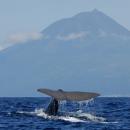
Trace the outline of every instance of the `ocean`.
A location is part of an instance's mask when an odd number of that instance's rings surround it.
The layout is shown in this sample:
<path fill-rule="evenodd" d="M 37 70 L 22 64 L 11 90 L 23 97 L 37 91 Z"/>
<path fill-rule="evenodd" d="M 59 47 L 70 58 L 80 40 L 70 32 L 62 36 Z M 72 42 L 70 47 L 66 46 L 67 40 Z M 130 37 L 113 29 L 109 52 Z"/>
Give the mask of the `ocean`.
<path fill-rule="evenodd" d="M 60 106 L 58 115 L 56 116 L 48 116 L 44 111 L 46 108 L 51 99 L 47 97 L 37 97 L 35 98 L 30 97 L 26 98 L 0 98 L 0 130 L 130 130 L 130 98 L 118 97 L 99 97 L 95 99 L 89 100 L 91 101 L 73 102 L 60 102 Z"/>

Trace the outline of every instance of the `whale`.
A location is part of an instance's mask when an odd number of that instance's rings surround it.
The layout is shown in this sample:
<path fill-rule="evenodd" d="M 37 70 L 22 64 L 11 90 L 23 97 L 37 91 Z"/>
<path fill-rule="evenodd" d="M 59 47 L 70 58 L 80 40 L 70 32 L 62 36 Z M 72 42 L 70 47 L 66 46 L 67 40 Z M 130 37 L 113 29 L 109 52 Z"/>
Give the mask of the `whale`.
<path fill-rule="evenodd" d="M 64 100 L 69 101 L 82 101 L 87 100 L 98 97 L 99 96 L 101 95 L 98 93 L 93 92 L 89 92 L 73 91 L 65 91 L 61 89 L 55 90 L 53 90 L 45 88 L 41 88 L 37 90 L 37 91 L 52 97 L 52 99 L 47 108 L 45 111 L 46 114 L 51 115 L 55 115 L 53 116 L 57 115 L 59 106 L 59 102 Z"/>

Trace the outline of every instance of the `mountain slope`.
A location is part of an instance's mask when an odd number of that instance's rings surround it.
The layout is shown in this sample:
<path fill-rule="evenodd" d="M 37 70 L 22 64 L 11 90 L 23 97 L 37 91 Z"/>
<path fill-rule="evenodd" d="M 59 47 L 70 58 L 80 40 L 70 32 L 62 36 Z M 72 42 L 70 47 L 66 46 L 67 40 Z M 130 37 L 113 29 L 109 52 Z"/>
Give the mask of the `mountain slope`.
<path fill-rule="evenodd" d="M 81 13 L 71 18 L 61 20 L 56 22 L 48 27 L 42 31 L 43 35 L 43 39 L 34 41 L 30 41 L 24 44 L 16 45 L 5 50 L 0 53 L 0 85 L 1 89 L 0 94 L 2 96 L 34 96 L 38 95 L 36 91 L 37 88 L 46 87 L 58 89 L 58 88 L 62 88 L 68 90 L 75 90 L 96 91 L 104 95 L 129 95 L 130 87 L 129 88 L 130 80 L 130 67 L 129 69 L 130 63 L 129 59 L 130 53 L 130 32 L 112 19 L 101 12 L 97 10 L 93 10 L 95 11 Z"/>

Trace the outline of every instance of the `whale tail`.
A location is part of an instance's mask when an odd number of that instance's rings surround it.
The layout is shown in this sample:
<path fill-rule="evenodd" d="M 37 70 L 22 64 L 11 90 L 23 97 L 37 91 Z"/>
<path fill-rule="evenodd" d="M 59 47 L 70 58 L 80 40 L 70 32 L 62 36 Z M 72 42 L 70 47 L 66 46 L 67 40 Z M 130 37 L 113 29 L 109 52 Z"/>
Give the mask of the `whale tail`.
<path fill-rule="evenodd" d="M 54 98 L 53 98 L 47 108 L 45 112 L 46 113 L 49 115 L 57 115 L 58 109 L 59 108 L 58 101 Z"/>
<path fill-rule="evenodd" d="M 53 90 L 47 89 L 43 88 L 45 89 L 38 89 L 39 92 L 43 93 L 52 97 L 58 100 L 59 101 L 64 100 L 75 101 L 79 101 L 88 100 L 92 98 L 94 98 L 98 96 L 100 96 L 100 94 L 91 92 L 86 92 L 74 91 L 68 92 L 70 91 L 64 91 L 60 89 L 58 90 Z"/>
<path fill-rule="evenodd" d="M 52 97 L 53 98 L 52 100 L 48 106 L 45 112 L 50 115 L 56 115 L 58 111 L 58 106 L 59 108 L 58 102 L 63 100 L 72 101 L 79 101 L 88 100 L 92 98 L 94 98 L 98 96 L 100 96 L 100 94 L 91 92 L 84 92 L 74 91 L 70 92 L 61 90 L 62 89 L 57 90 L 53 90 L 47 89 L 43 88 L 45 89 L 38 89 L 39 92 L 43 93 Z"/>

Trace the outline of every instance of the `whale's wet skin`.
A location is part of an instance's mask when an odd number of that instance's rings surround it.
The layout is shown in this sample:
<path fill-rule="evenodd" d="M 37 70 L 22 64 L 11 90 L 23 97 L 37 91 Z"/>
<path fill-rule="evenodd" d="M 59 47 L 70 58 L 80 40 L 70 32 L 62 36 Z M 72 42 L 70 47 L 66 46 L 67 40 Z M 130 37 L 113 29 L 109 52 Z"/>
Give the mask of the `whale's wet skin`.
<path fill-rule="evenodd" d="M 79 102 L 62 102 L 61 101 L 58 115 L 54 116 L 47 115 L 44 111 L 45 111 L 50 100 L 49 98 L 0 98 L 0 130 L 56 130 L 67 130 L 65 129 L 72 130 L 125 130 L 130 130 L 130 124 L 129 126 L 130 118 L 130 98 L 97 98 L 94 100 Z"/>

